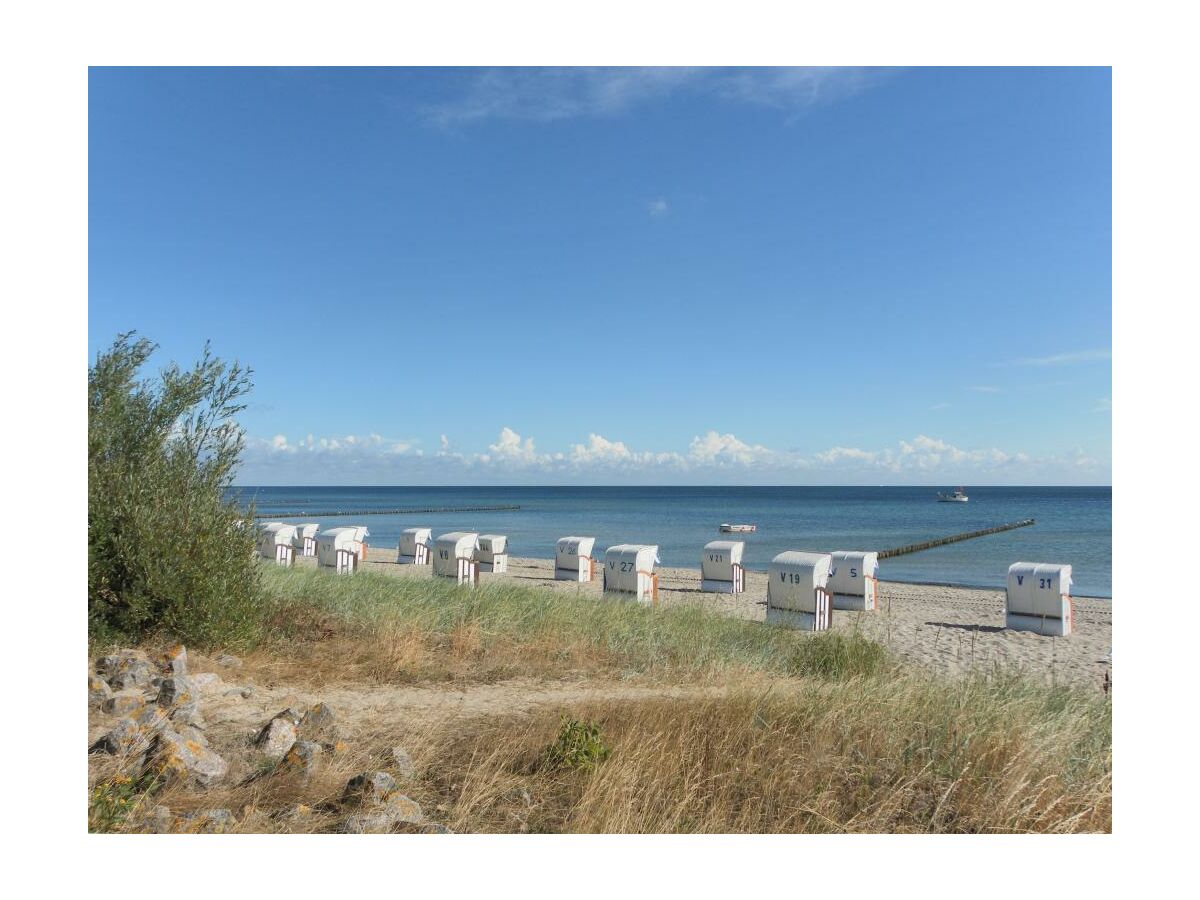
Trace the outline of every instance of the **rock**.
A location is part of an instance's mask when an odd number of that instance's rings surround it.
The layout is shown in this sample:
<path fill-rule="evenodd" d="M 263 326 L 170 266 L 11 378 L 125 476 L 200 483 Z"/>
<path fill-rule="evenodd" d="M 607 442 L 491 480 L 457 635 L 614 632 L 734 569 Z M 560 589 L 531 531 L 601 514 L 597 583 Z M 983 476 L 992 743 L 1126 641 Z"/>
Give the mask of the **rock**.
<path fill-rule="evenodd" d="M 368 804 L 378 804 L 387 801 L 398 789 L 398 785 L 394 777 L 386 772 L 379 771 L 368 773 L 364 773 L 354 776 L 346 785 L 343 795 L 343 802 L 363 805 Z"/>
<path fill-rule="evenodd" d="M 218 665 L 224 668 L 235 669 L 242 667 L 242 661 L 238 657 L 228 654 L 222 654 L 215 659 Z"/>
<path fill-rule="evenodd" d="M 195 742 L 205 747 L 209 746 L 207 736 L 201 727 L 190 724 L 173 723 L 173 730 L 186 740 Z"/>
<path fill-rule="evenodd" d="M 172 676 L 187 676 L 187 655 L 186 648 L 182 645 L 175 645 L 164 652 L 158 660 L 160 668 L 164 674 Z"/>
<path fill-rule="evenodd" d="M 114 677 L 135 667 L 150 666 L 149 658 L 143 651 L 130 649 L 123 649 L 97 660 L 95 669 L 97 674 L 110 681 Z"/>
<path fill-rule="evenodd" d="M 196 690 L 202 692 L 212 692 L 220 689 L 223 683 L 221 677 L 215 673 L 197 673 L 189 677 L 190 681 Z"/>
<path fill-rule="evenodd" d="M 285 754 L 280 764 L 280 768 L 286 771 L 298 773 L 307 778 L 313 775 L 319 766 L 323 750 L 321 744 L 313 741 L 297 740 Z"/>
<path fill-rule="evenodd" d="M 255 740 L 255 745 L 257 749 L 269 758 L 278 759 L 283 757 L 297 741 L 297 732 L 296 727 L 288 717 L 280 715 L 275 717 L 262 728 Z"/>
<path fill-rule="evenodd" d="M 186 676 L 174 676 L 164 679 L 158 694 L 158 706 L 169 709 L 172 721 L 190 724 L 202 724 L 199 707 L 199 696 L 192 680 Z"/>
<path fill-rule="evenodd" d="M 347 833 L 385 833 L 401 823 L 423 824 L 424 818 L 420 805 L 406 796 L 397 794 L 390 797 L 386 802 L 366 811 L 349 816 L 343 823 L 343 831 Z"/>
<path fill-rule="evenodd" d="M 174 706 L 194 702 L 198 699 L 198 692 L 192 680 L 186 676 L 171 676 L 163 679 L 159 692 L 158 701 L 160 706 Z"/>
<path fill-rule="evenodd" d="M 125 649 L 99 659 L 96 664 L 96 673 L 105 679 L 114 690 L 124 690 L 148 686 L 155 671 L 147 655 L 139 650 Z"/>
<path fill-rule="evenodd" d="M 89 748 L 89 752 L 103 752 L 115 755 L 127 755 L 143 753 L 148 749 L 156 735 L 166 727 L 168 720 L 166 713 L 160 707 L 147 707 L 136 717 L 127 717 L 120 719 L 112 729 Z"/>
<path fill-rule="evenodd" d="M 237 824 L 235 818 L 227 808 L 201 810 L 187 814 L 180 818 L 176 829 L 183 833 L 224 833 Z"/>
<path fill-rule="evenodd" d="M 145 705 L 145 700 L 141 691 L 121 691 L 111 696 L 103 702 L 101 709 L 107 713 L 124 716 L 140 709 Z"/>
<path fill-rule="evenodd" d="M 144 821 L 145 827 L 149 833 L 158 834 L 170 833 L 173 829 L 175 819 L 169 808 L 160 804 L 154 807 Z"/>
<path fill-rule="evenodd" d="M 242 699 L 249 699 L 253 694 L 253 689 L 249 687 L 235 687 L 223 692 L 223 696 L 228 697 L 236 697 Z"/>
<path fill-rule="evenodd" d="M 384 811 L 354 814 L 344 821 L 342 829 L 344 833 L 353 834 L 376 834 L 389 832 L 394 823 Z"/>
<path fill-rule="evenodd" d="M 315 814 L 315 809 L 310 805 L 299 803 L 272 814 L 271 818 L 278 820 L 300 820 L 308 818 Z"/>
<path fill-rule="evenodd" d="M 303 719 L 303 714 L 298 710 L 293 707 L 289 707 L 275 714 L 271 719 L 285 719 L 294 726 L 298 727 Z"/>
<path fill-rule="evenodd" d="M 298 736 L 305 740 L 316 741 L 332 747 L 341 737 L 337 724 L 336 716 L 332 709 L 323 703 L 317 703 L 306 711 L 298 727 Z"/>
<path fill-rule="evenodd" d="M 151 686 L 151 681 L 154 676 L 153 670 L 147 662 L 136 661 L 127 669 L 111 676 L 107 679 L 111 687 L 118 691 L 144 688 Z"/>
<path fill-rule="evenodd" d="M 430 822 L 425 824 L 422 830 L 424 833 L 431 834 L 455 834 L 455 832 L 444 824 Z"/>
<path fill-rule="evenodd" d="M 411 778 L 414 773 L 414 767 L 409 753 L 403 748 L 399 746 L 394 746 L 390 752 L 393 766 L 398 775 L 403 778 Z"/>
<path fill-rule="evenodd" d="M 222 757 L 195 740 L 188 740 L 173 730 L 163 729 L 154 739 L 147 756 L 146 770 L 167 778 L 190 782 L 202 787 L 207 787 L 221 780 L 228 771 L 228 764 Z"/>
<path fill-rule="evenodd" d="M 89 708 L 96 708 L 101 707 L 104 702 L 113 696 L 113 692 L 109 685 L 101 677 L 94 675 L 89 675 L 88 684 L 88 698 Z"/>

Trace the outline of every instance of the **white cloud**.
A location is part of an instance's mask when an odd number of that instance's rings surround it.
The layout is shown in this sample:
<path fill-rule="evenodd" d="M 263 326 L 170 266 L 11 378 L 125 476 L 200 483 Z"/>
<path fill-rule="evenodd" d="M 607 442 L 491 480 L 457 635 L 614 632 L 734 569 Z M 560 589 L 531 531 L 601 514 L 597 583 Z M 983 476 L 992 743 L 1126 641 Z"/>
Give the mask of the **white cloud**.
<path fill-rule="evenodd" d="M 891 70 L 844 67 L 733 68 L 641 67 L 571 67 L 567 68 L 504 68 L 479 70 L 473 76 L 460 96 L 422 110 L 431 121 L 442 125 L 463 124 L 489 119 L 551 121 L 580 117 L 612 116 L 683 91 L 724 101 L 796 111 L 856 94 L 886 75 Z"/>
<path fill-rule="evenodd" d="M 863 450 L 858 448 L 837 446 L 816 454 L 815 457 L 818 462 L 828 465 L 833 465 L 847 460 L 870 464 L 875 462 L 878 457 L 877 453 Z"/>
<path fill-rule="evenodd" d="M 438 452 L 426 456 L 416 440 L 386 439 L 377 434 L 316 438 L 310 435 L 294 445 L 283 435 L 247 441 L 243 483 L 409 483 L 442 484 L 462 482 L 599 483 L 738 483 L 802 482 L 809 483 L 951 482 L 1064 483 L 1090 475 L 1092 483 L 1109 478 L 1110 464 L 1081 448 L 1065 457 L 1034 457 L 1023 451 L 989 447 L 961 448 L 941 438 L 920 434 L 889 446 L 871 448 L 837 445 L 815 453 L 771 449 L 712 429 L 692 438 L 685 452 L 634 449 L 622 441 L 591 432 L 585 442 L 572 444 L 566 452 L 539 452 L 533 439 L 505 425 L 482 453 L 453 452 L 443 434 Z"/>
<path fill-rule="evenodd" d="M 1104 397 L 1097 401 L 1097 404 L 1095 410 L 1099 412 L 1111 412 L 1112 408 L 1112 404 L 1111 397 Z"/>
<path fill-rule="evenodd" d="M 929 410 L 934 411 L 945 409 L 950 407 L 952 405 L 948 402 L 940 402 L 931 406 Z"/>
<path fill-rule="evenodd" d="M 720 434 L 714 430 L 710 430 L 702 437 L 694 437 L 689 448 L 688 459 L 702 465 L 741 465 L 746 466 L 769 461 L 776 456 L 774 452 L 760 445 L 750 445 L 738 439 L 732 434 Z"/>
<path fill-rule="evenodd" d="M 538 461 L 533 438 L 522 440 L 521 435 L 505 425 L 501 431 L 496 443 L 489 445 L 489 449 L 493 457 L 500 460 L 522 463 L 530 463 Z"/>
<path fill-rule="evenodd" d="M 669 205 L 666 199 L 662 198 L 658 198 L 651 201 L 647 206 L 648 211 L 651 217 L 663 217 L 667 215 L 669 211 Z"/>
<path fill-rule="evenodd" d="M 566 459 L 576 468 L 598 467 L 603 468 L 649 468 L 667 466 L 678 467 L 683 463 L 683 459 L 679 454 L 672 452 L 632 451 L 622 441 L 611 441 L 601 435 L 590 433 L 587 444 L 573 444 Z"/>
<path fill-rule="evenodd" d="M 1068 365 L 1082 363 L 1111 360 L 1111 349 L 1092 349 L 1045 356 L 1020 358 L 1009 361 L 1009 365 L 1042 367 Z"/>
<path fill-rule="evenodd" d="M 587 445 L 579 444 L 573 445 L 571 451 L 571 460 L 578 462 L 609 461 L 622 461 L 630 459 L 632 455 L 624 443 L 610 441 L 602 436 L 591 432 L 588 437 Z"/>

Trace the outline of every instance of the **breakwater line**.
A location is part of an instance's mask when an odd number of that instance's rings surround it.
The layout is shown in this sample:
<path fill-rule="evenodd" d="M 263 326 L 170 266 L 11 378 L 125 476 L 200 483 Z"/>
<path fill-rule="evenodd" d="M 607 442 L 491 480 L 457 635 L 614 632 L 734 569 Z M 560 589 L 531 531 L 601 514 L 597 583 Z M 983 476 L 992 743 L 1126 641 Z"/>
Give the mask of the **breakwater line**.
<path fill-rule="evenodd" d="M 959 534 L 882 551 L 878 555 L 879 559 L 883 559 L 918 552 L 936 547 L 1025 527 L 1035 524 L 1035 519 L 1027 519 L 979 530 Z"/>
<path fill-rule="evenodd" d="M 269 514 L 256 514 L 254 519 L 269 519 L 337 517 L 380 515 L 398 515 L 474 512 L 516 511 L 521 509 L 521 505 L 486 505 L 484 506 L 435 507 L 409 508 L 327 510 L 321 511 L 278 512 Z"/>

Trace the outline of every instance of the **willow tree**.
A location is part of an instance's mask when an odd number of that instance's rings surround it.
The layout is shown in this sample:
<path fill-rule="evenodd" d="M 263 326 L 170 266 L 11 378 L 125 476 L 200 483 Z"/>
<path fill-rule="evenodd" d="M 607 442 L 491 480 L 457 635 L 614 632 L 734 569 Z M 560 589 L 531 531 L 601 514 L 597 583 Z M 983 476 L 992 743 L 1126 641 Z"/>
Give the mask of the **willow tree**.
<path fill-rule="evenodd" d="M 201 359 L 187 370 L 171 363 L 151 378 L 140 377 L 143 368 L 158 346 L 126 332 L 96 358 L 88 377 L 88 579 L 89 633 L 95 640 L 136 639 L 157 632 L 204 645 L 244 643 L 253 637 L 261 617 L 259 576 L 252 557 L 254 536 L 245 513 L 229 497 L 244 443 L 244 433 L 235 420 L 251 387 L 250 370 L 214 358 L 207 343 Z"/>

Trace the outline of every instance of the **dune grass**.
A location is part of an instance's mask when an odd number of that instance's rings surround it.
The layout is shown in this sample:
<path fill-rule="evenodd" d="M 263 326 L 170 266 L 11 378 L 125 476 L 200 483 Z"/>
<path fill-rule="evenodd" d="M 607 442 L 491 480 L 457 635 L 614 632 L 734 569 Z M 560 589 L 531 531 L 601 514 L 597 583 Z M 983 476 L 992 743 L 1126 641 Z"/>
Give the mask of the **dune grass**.
<path fill-rule="evenodd" d="M 650 608 L 607 598 L 498 582 L 467 590 L 439 580 L 404 579 L 368 572 L 349 578 L 303 569 L 265 568 L 262 622 L 243 674 L 264 683 L 308 684 L 314 692 L 331 683 L 480 682 L 519 676 L 580 679 L 599 688 L 585 700 L 478 716 L 358 716 L 344 752 L 330 754 L 315 777 L 302 779 L 281 774 L 195 791 L 177 785 L 127 798 L 132 788 L 111 759 L 92 764 L 97 830 L 141 830 L 143 809 L 161 801 L 177 814 L 217 806 L 235 810 L 237 831 L 322 832 L 341 828 L 340 792 L 351 774 L 390 767 L 390 747 L 404 745 L 417 767 L 402 787 L 435 821 L 469 832 L 1111 832 L 1112 802 L 1111 702 L 1099 691 L 1043 685 L 1003 671 L 952 679 L 900 665 L 880 646 L 855 633 L 802 634 L 726 617 L 700 608 Z M 631 699 L 604 694 L 613 677 L 679 685 L 671 696 Z M 251 748 L 234 735 L 216 748 L 245 767 L 256 764 Z"/>
<path fill-rule="evenodd" d="M 1107 704 L 1028 687 L 1018 682 L 969 681 L 952 690 L 934 679 L 906 676 L 887 681 L 811 681 L 804 686 L 695 699 L 588 704 L 570 712 L 592 724 L 607 753 L 603 763 L 573 771 L 546 771 L 536 763 L 563 725 L 553 709 L 526 720 L 495 723 L 468 738 L 446 734 L 429 758 L 439 760 L 421 787 L 450 810 L 450 825 L 470 831 L 619 832 L 625 833 L 726 832 L 1079 832 L 1111 830 L 1111 720 Z"/>
<path fill-rule="evenodd" d="M 508 583 L 485 584 L 476 589 L 461 588 L 445 580 L 401 579 L 366 571 L 348 579 L 313 570 L 269 567 L 263 577 L 269 608 L 264 624 L 266 650 L 289 644 L 295 676 L 323 677 L 331 673 L 319 661 L 326 658 L 342 675 L 390 680 L 448 677 L 492 678 L 586 671 L 692 676 L 700 673 L 734 670 L 832 678 L 878 674 L 893 665 L 883 648 L 856 633 L 801 634 L 690 607 L 652 608 L 636 603 Z M 341 653 L 330 654 L 330 645 L 340 645 Z"/>

